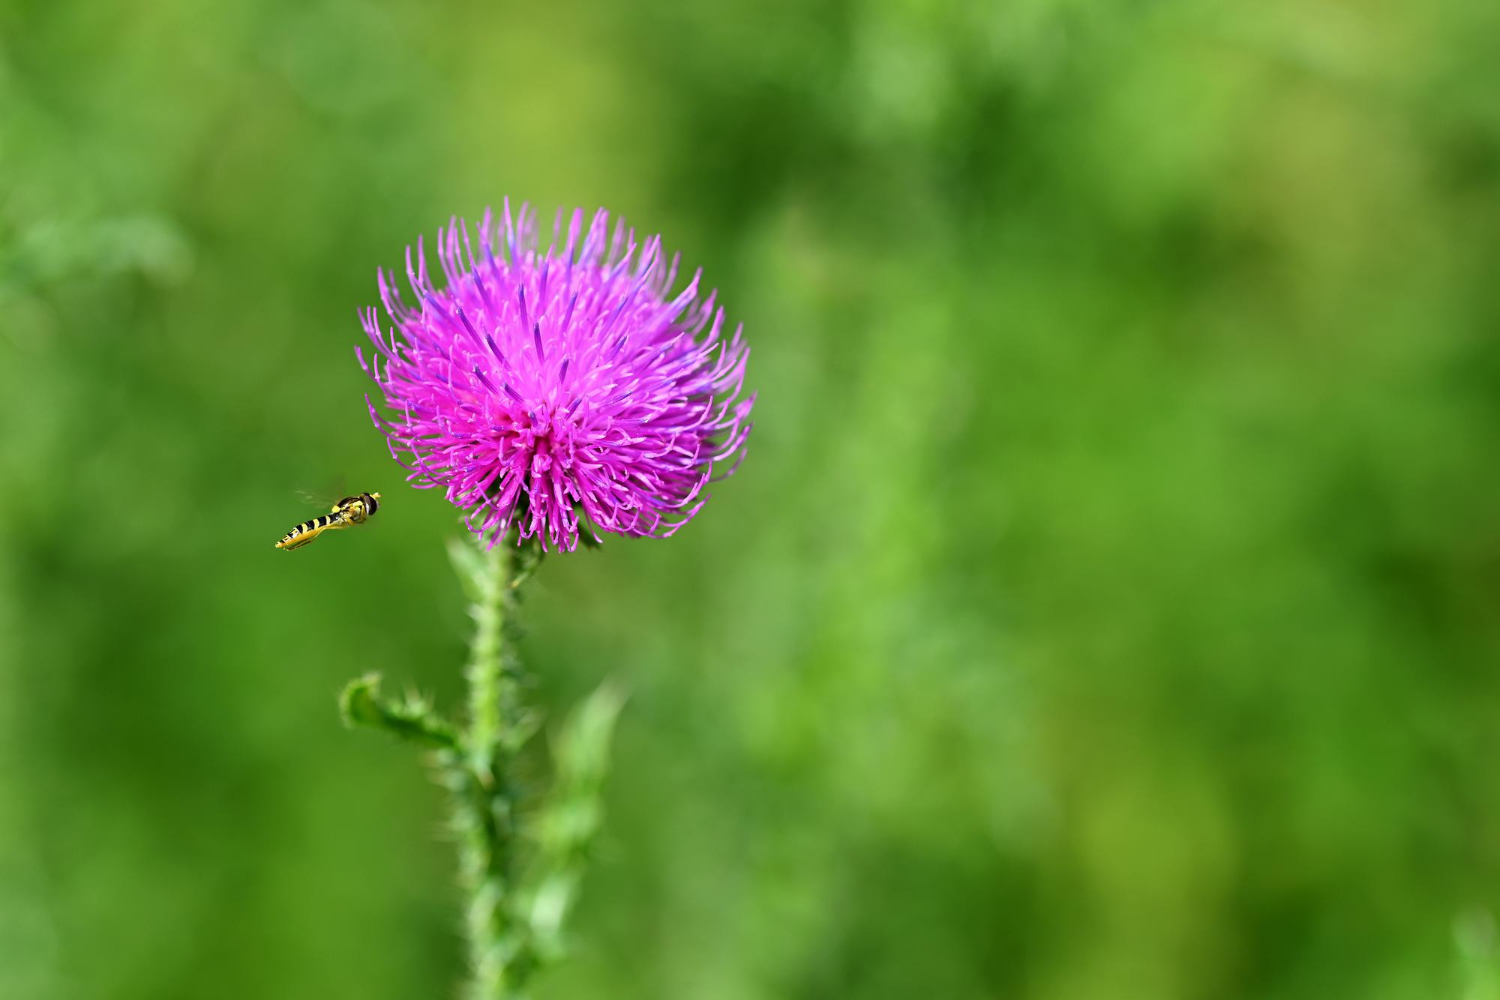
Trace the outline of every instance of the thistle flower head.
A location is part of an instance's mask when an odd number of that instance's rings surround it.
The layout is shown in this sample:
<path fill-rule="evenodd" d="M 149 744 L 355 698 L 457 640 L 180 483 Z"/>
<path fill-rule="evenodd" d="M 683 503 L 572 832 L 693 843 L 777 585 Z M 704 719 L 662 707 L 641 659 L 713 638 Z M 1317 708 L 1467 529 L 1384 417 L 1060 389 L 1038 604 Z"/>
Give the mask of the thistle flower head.
<path fill-rule="evenodd" d="M 438 289 L 429 276 L 421 241 L 406 256 L 406 274 L 415 303 L 405 302 L 393 274 L 378 272 L 379 291 L 390 328 L 373 307 L 360 316 L 376 353 L 359 361 L 381 390 L 390 415 L 369 411 L 414 486 L 443 488 L 448 500 L 466 512 L 468 527 L 493 545 L 515 524 L 520 537 L 562 550 L 575 550 L 581 533 L 665 537 L 698 514 L 710 480 L 731 474 L 743 455 L 754 397 L 740 398 L 748 353 L 738 330 L 726 338 L 715 292 L 700 294 L 700 272 L 673 296 L 679 258 L 667 261 L 658 236 L 642 241 L 601 208 L 586 225 L 583 210 L 555 217 L 551 243 L 540 249 L 534 215 L 524 204 L 513 218 L 508 200 L 498 226 L 489 211 L 477 228 L 477 256 L 467 223 L 454 220 L 437 236 L 444 286 Z"/>

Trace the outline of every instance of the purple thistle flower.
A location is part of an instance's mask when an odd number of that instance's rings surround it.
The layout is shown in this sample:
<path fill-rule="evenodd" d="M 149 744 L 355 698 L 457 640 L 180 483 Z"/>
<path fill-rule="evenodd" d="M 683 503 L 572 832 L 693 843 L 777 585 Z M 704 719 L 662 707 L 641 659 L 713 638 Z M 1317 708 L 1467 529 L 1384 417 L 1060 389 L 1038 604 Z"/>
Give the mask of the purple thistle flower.
<path fill-rule="evenodd" d="M 658 235 L 638 245 L 634 233 L 600 209 L 585 229 L 582 209 L 573 211 L 564 236 L 559 210 L 548 249 L 539 251 L 534 216 L 524 204 L 513 220 L 507 199 L 498 231 L 488 210 L 479 227 L 476 259 L 466 224 L 455 219 L 437 235 L 445 288 L 432 284 L 419 237 L 415 267 L 408 247 L 405 268 L 417 305 L 404 303 L 393 274 L 377 271 L 381 301 L 394 326 L 386 338 L 376 309 L 361 313 L 362 324 L 378 352 L 368 365 L 357 347 L 360 364 L 381 389 L 393 418 L 384 421 L 370 402 L 371 415 L 414 486 L 443 488 L 449 501 L 467 512 L 468 527 L 493 546 L 515 523 L 520 537 L 571 552 L 583 531 L 598 541 L 596 530 L 632 536 L 667 537 L 701 510 L 708 481 L 730 475 L 743 457 L 754 396 L 740 399 L 748 352 L 738 330 L 726 340 L 715 292 L 699 297 L 700 270 L 676 297 L 667 297 L 679 270 L 676 256 L 667 264 Z"/>

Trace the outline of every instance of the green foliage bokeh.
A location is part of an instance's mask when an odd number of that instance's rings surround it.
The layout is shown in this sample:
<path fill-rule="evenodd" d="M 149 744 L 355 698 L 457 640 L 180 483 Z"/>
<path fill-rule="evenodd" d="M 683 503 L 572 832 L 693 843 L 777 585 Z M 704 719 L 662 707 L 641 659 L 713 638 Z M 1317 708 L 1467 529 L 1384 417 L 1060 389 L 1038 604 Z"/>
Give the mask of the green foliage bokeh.
<path fill-rule="evenodd" d="M 758 421 L 745 467 L 672 542 L 620 541 L 545 565 L 528 601 L 524 651 L 551 719 L 607 677 L 629 689 L 607 788 L 607 821 L 574 928 L 574 958 L 538 983 L 537 1000 L 1404 998 L 1496 999 L 1493 913 L 1500 899 L 1500 146 L 1500 8 L 1488 0 L 1199 2 L 828 0 L 517 4 L 262 0 L 2 3 L 0 21 L 0 997 L 22 1000 L 389 1000 L 450 995 L 460 959 L 451 846 L 441 839 L 442 798 L 408 749 L 339 728 L 333 698 L 345 680 L 371 670 L 454 703 L 468 626 L 443 547 L 455 524 L 439 495 L 405 489 L 365 411 L 356 315 L 409 240 L 511 195 L 541 208 L 608 205 L 700 266 L 750 340 Z M 288 556 L 271 542 L 310 512 L 295 495 L 339 480 L 386 496 L 377 522 Z"/>

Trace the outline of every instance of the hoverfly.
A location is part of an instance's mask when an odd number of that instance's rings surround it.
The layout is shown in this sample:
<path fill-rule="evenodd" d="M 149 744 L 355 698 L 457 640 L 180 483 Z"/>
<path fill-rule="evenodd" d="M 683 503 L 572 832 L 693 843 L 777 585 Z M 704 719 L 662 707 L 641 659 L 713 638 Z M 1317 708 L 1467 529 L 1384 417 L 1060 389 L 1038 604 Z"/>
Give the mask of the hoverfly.
<path fill-rule="evenodd" d="M 380 496 L 378 492 L 342 498 L 332 506 L 331 512 L 298 525 L 274 544 L 277 549 L 291 550 L 309 544 L 325 531 L 340 529 L 361 524 L 376 513 Z"/>

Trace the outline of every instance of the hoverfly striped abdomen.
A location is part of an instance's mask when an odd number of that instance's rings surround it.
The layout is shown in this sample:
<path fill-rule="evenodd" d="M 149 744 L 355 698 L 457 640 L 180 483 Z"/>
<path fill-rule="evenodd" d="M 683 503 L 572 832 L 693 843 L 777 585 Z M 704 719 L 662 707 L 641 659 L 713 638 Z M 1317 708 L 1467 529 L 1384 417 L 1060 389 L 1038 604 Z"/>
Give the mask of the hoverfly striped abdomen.
<path fill-rule="evenodd" d="M 379 493 L 363 493 L 358 496 L 344 498 L 334 505 L 330 513 L 299 524 L 275 543 L 275 547 L 286 550 L 294 549 L 309 544 L 325 531 L 339 529 L 362 523 L 378 510 Z"/>

